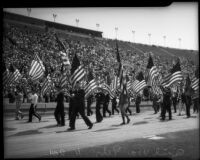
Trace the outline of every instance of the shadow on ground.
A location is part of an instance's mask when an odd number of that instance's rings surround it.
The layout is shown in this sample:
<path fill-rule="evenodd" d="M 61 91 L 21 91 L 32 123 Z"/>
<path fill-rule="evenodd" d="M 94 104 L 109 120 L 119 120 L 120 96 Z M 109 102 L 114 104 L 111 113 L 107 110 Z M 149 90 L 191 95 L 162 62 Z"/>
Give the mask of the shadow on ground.
<path fill-rule="evenodd" d="M 75 132 L 87 130 L 89 129 L 77 129 L 69 131 L 67 129 L 63 131 L 56 131 L 56 133 L 60 133 L 69 132 Z"/>
<path fill-rule="evenodd" d="M 15 128 L 10 128 L 6 127 L 5 126 L 4 131 L 13 131 L 17 129 Z"/>
<path fill-rule="evenodd" d="M 119 129 L 120 128 L 106 128 L 104 129 L 100 129 L 92 132 L 96 132 L 107 131 Z"/>
<path fill-rule="evenodd" d="M 27 130 L 29 131 L 25 131 L 19 132 L 15 134 L 9 136 L 7 137 L 19 136 L 23 136 L 37 134 L 41 134 L 42 132 L 37 131 L 39 130 Z"/>
<path fill-rule="evenodd" d="M 132 124 L 134 125 L 139 125 L 149 123 L 146 121 L 142 121 L 138 122 Z"/>
<path fill-rule="evenodd" d="M 39 128 L 39 129 L 43 129 L 56 128 L 58 126 L 55 124 L 51 125 L 50 125 Z"/>

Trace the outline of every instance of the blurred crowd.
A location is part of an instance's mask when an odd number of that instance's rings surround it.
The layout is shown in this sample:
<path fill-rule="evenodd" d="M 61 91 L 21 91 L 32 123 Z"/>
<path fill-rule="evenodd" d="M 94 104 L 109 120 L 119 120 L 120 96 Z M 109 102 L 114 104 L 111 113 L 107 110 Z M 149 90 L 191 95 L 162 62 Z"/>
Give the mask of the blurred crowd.
<path fill-rule="evenodd" d="M 56 39 L 54 30 L 42 31 L 38 30 L 34 30 L 33 28 L 21 26 L 17 26 L 12 24 L 7 24 L 4 26 L 3 47 L 3 54 L 2 56 L 8 69 L 11 64 L 19 70 L 23 78 L 18 82 L 21 83 L 26 87 L 30 87 L 30 85 L 36 85 L 32 82 L 29 82 L 28 79 L 29 78 L 28 74 L 33 56 L 36 52 L 44 64 L 46 70 L 45 73 L 46 77 L 49 73 L 51 77 L 56 79 L 56 75 L 60 72 L 62 66 L 62 62 L 59 54 L 60 50 L 59 45 Z M 105 38 L 99 39 L 90 37 L 79 37 L 72 35 L 62 35 L 61 33 L 57 33 L 58 37 L 62 40 L 68 52 L 70 63 L 71 63 L 75 53 L 77 54 L 81 63 L 82 63 L 86 70 L 92 69 L 94 74 L 95 78 L 100 79 L 104 79 L 109 75 L 111 83 L 112 77 L 117 74 L 118 70 L 118 65 L 116 57 L 116 40 L 106 39 Z M 132 47 L 131 47 L 130 42 L 118 41 L 119 50 L 121 61 L 125 64 L 125 68 L 128 72 L 129 76 L 133 79 L 139 71 L 143 71 L 144 75 L 146 75 L 146 68 L 148 61 L 149 53 L 142 52 L 144 53 L 139 52 Z M 172 60 L 166 60 L 161 56 L 157 56 L 152 51 L 152 55 L 154 63 L 164 75 L 168 69 L 172 67 Z M 181 57 L 181 68 L 184 73 L 188 73 L 192 76 L 194 72 L 195 68 L 194 64 L 186 58 Z M 4 96 L 13 99 L 14 93 L 16 89 L 15 84 L 4 90 Z M 41 89 L 41 85 L 45 78 L 45 75 L 44 78 L 41 78 L 37 85 L 39 91 Z M 55 97 L 53 89 L 50 94 L 50 100 L 54 101 Z M 24 89 L 24 97 L 28 97 L 26 92 Z"/>

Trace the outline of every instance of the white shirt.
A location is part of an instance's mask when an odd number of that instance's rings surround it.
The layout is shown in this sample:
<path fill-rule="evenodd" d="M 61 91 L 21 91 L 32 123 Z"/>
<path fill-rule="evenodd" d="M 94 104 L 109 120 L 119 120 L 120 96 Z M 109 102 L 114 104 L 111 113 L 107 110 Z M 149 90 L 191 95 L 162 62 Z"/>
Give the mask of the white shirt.
<path fill-rule="evenodd" d="M 31 103 L 35 105 L 33 106 L 36 106 L 38 101 L 38 97 L 36 93 L 30 96 L 32 97 L 29 99 L 31 99 Z"/>

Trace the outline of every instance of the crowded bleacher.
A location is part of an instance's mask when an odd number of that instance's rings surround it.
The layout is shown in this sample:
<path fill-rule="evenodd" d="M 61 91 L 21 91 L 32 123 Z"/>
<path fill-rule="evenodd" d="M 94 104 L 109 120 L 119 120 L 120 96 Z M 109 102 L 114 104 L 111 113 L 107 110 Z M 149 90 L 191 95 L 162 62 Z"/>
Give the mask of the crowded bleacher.
<path fill-rule="evenodd" d="M 21 83 L 25 86 L 24 93 L 24 98 L 27 98 L 27 88 L 31 88 L 31 85 L 35 85 L 39 91 L 41 89 L 41 85 L 44 80 L 45 76 L 42 78 L 35 84 L 29 80 L 28 73 L 34 53 L 37 53 L 45 67 L 45 75 L 49 74 L 56 82 L 56 78 L 62 66 L 61 59 L 59 53 L 60 51 L 58 43 L 56 40 L 55 33 L 61 39 L 67 49 L 70 61 L 71 63 L 75 53 L 77 54 L 85 69 L 93 68 L 94 75 L 96 78 L 103 79 L 109 75 L 110 75 L 111 80 L 116 73 L 117 75 L 118 67 L 116 56 L 116 40 L 103 38 L 96 36 L 92 36 L 82 33 L 73 33 L 67 30 L 63 30 L 52 27 L 48 29 L 48 26 L 41 27 L 36 25 L 18 23 L 15 21 L 4 19 L 3 53 L 2 56 L 7 68 L 12 64 L 14 66 L 19 70 L 23 78 L 17 83 Z M 118 43 L 120 55 L 123 63 L 127 64 L 125 67 L 128 71 L 129 76 L 134 77 L 139 71 L 143 71 L 145 73 L 149 55 L 151 52 L 155 64 L 163 74 L 172 66 L 172 59 L 175 57 L 179 57 L 181 61 L 181 69 L 184 74 L 188 73 L 193 76 L 195 68 L 198 65 L 196 59 L 198 51 L 182 50 L 171 48 L 167 48 L 159 46 L 149 45 L 127 42 L 118 40 Z M 11 87 L 4 88 L 3 93 L 4 97 L 9 97 L 10 99 L 14 99 L 14 94 L 16 83 L 9 86 Z M 53 89 L 50 93 L 50 101 L 54 101 L 55 97 Z M 15 100 L 11 100 L 12 103 Z"/>

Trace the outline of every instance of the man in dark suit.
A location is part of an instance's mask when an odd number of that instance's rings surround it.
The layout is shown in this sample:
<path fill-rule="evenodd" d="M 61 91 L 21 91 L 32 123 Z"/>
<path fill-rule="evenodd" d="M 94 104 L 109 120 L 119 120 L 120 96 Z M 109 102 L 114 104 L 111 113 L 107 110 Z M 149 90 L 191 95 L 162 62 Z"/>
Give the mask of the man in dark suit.
<path fill-rule="evenodd" d="M 193 110 L 194 114 L 196 111 L 198 114 L 199 110 L 199 91 L 195 91 L 195 92 L 192 97 L 193 103 Z"/>
<path fill-rule="evenodd" d="M 72 114 L 73 102 L 73 98 L 71 97 L 69 97 L 69 104 L 68 117 L 69 121 L 70 120 L 71 112 Z M 72 90 L 69 91 L 70 95 L 72 94 Z"/>
<path fill-rule="evenodd" d="M 171 92 L 170 88 L 166 87 L 165 88 L 162 86 L 160 86 L 161 89 L 163 93 L 163 105 L 162 114 L 161 112 L 162 119 L 160 120 L 165 120 L 165 115 L 167 110 L 169 114 L 169 120 L 173 119 L 172 118 L 171 109 Z"/>
<path fill-rule="evenodd" d="M 191 86 L 191 82 L 188 74 L 186 81 L 185 90 L 185 94 L 186 104 L 185 102 L 186 106 L 186 114 L 188 119 L 190 116 L 190 109 L 192 102 L 192 96 L 194 92 L 193 88 Z"/>
<path fill-rule="evenodd" d="M 114 115 L 114 111 L 115 109 L 118 113 L 119 115 L 119 110 L 117 108 L 117 104 L 116 95 L 112 100 L 112 115 Z"/>
<path fill-rule="evenodd" d="M 158 101 L 158 96 L 155 94 L 153 94 L 152 102 L 153 100 L 152 106 L 154 110 L 154 114 L 156 114 L 157 113 L 159 109 L 159 105 L 157 101 Z"/>
<path fill-rule="evenodd" d="M 136 98 L 136 103 L 135 101 L 136 107 L 136 113 L 140 113 L 140 109 L 141 97 L 139 93 Z"/>
<path fill-rule="evenodd" d="M 172 101 L 174 109 L 174 113 L 176 113 L 176 107 L 177 103 L 178 99 L 177 101 L 178 95 L 178 93 L 177 92 L 173 92 L 172 97 Z"/>
<path fill-rule="evenodd" d="M 58 93 L 56 100 L 57 104 L 54 114 L 55 118 L 57 122 L 57 126 L 65 126 L 65 119 L 64 104 L 64 93 L 62 89 L 63 88 L 57 87 Z"/>
<path fill-rule="evenodd" d="M 98 91 L 95 97 L 96 99 L 96 122 L 98 123 L 102 121 L 103 119 L 103 118 L 100 111 L 101 107 L 102 103 L 103 105 L 104 96 L 102 92 L 100 91 Z"/>
<path fill-rule="evenodd" d="M 70 125 L 69 123 L 70 128 L 67 130 L 74 130 L 75 128 L 75 124 L 77 113 L 79 113 L 86 124 L 89 128 L 87 129 L 91 129 L 93 126 L 92 122 L 89 119 L 85 114 L 85 101 L 84 96 L 85 98 L 85 93 L 84 89 L 81 88 L 80 83 L 81 82 L 77 82 L 75 88 L 75 90 L 73 91 L 71 96 L 73 97 L 73 105 L 72 112 L 70 118 Z"/>
<path fill-rule="evenodd" d="M 89 116 L 93 114 L 93 111 L 91 110 L 91 106 L 93 98 L 93 97 L 92 93 L 87 99 L 87 116 Z"/>
<path fill-rule="evenodd" d="M 102 104 L 103 106 L 104 100 L 104 96 L 103 92 L 99 90 L 96 95 L 95 97 L 96 99 L 96 122 L 98 123 L 102 121 L 103 120 L 103 116 L 102 116 L 100 111 Z"/>
<path fill-rule="evenodd" d="M 103 117 L 106 117 L 106 112 L 110 113 L 109 114 L 109 116 L 111 116 L 111 112 L 108 108 L 110 99 L 109 93 L 106 93 L 104 100 L 103 109 Z"/>

